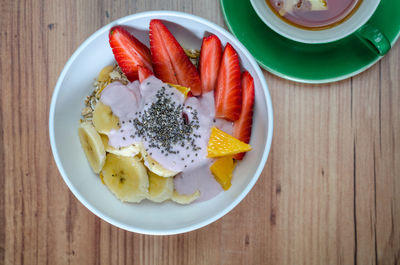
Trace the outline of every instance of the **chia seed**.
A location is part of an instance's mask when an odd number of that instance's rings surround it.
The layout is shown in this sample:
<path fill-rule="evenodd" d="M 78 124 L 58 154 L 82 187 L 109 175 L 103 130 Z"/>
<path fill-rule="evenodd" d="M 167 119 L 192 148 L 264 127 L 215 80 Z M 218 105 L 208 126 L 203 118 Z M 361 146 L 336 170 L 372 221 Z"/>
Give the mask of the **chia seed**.
<path fill-rule="evenodd" d="M 170 95 L 166 93 L 165 86 L 157 91 L 156 96 L 156 101 L 152 103 L 146 110 L 133 120 L 133 124 L 136 130 L 135 134 L 145 140 L 151 142 L 151 147 L 153 147 L 161 150 L 161 153 L 168 153 L 175 154 L 180 152 L 178 150 L 174 150 L 174 146 L 179 145 L 183 148 L 186 144 L 186 150 L 189 150 L 189 145 L 194 149 L 198 147 L 193 143 L 197 135 L 193 132 L 200 127 L 196 109 L 191 112 L 191 122 L 188 121 L 188 117 L 184 117 L 183 110 L 184 106 L 173 101 Z"/>

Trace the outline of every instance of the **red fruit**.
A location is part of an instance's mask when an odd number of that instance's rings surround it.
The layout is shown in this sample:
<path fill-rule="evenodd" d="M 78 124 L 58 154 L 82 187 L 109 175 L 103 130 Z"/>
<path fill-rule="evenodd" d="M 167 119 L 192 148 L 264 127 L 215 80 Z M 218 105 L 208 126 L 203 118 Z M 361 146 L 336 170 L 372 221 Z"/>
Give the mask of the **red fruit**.
<path fill-rule="evenodd" d="M 221 43 L 219 39 L 216 35 L 211 35 L 203 38 L 201 49 L 199 65 L 200 78 L 202 83 L 202 92 L 205 93 L 214 90 L 215 85 L 217 80 L 219 68 L 220 66 L 222 54 L 222 48 Z"/>
<path fill-rule="evenodd" d="M 193 95 L 200 95 L 202 90 L 200 78 L 196 68 L 191 62 L 178 42 L 164 24 L 159 19 L 154 19 L 150 21 L 150 45 L 151 55 L 155 76 L 165 82 L 176 84 L 190 88 Z"/>
<path fill-rule="evenodd" d="M 144 66 L 138 65 L 138 74 L 139 82 L 141 83 L 150 76 L 154 75 L 153 74 L 153 72 L 146 67 Z"/>
<path fill-rule="evenodd" d="M 233 129 L 233 136 L 242 141 L 246 143 L 249 143 L 251 135 L 253 115 L 254 97 L 254 82 L 252 77 L 246 70 L 242 75 L 241 83 L 243 99 L 242 108 L 239 119 L 234 122 Z M 245 153 L 239 153 L 234 156 L 235 159 L 239 160 L 243 159 Z"/>
<path fill-rule="evenodd" d="M 214 92 L 215 102 L 216 118 L 223 118 L 228 120 L 235 121 L 239 118 L 241 110 L 242 104 L 241 77 L 239 61 L 238 55 L 232 46 L 228 43 L 225 48 L 222 58 L 221 64 L 219 72 L 216 86 Z"/>
<path fill-rule="evenodd" d="M 138 65 L 142 65 L 152 70 L 151 59 L 151 54 L 149 48 L 142 43 L 121 26 L 116 26 L 111 29 L 109 35 L 109 42 L 113 52 L 116 60 L 121 69 L 130 81 L 138 80 Z"/>

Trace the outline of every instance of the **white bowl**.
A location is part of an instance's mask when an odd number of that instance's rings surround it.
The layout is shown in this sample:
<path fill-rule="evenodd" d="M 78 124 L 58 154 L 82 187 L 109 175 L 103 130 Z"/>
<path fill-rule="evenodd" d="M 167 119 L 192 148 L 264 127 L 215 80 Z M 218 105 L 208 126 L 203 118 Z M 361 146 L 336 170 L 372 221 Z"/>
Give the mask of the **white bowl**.
<path fill-rule="evenodd" d="M 62 177 L 74 195 L 93 213 L 104 220 L 116 226 L 126 230 L 145 234 L 164 235 L 181 233 L 197 229 L 211 223 L 226 214 L 244 198 L 256 182 L 264 167 L 270 150 L 273 128 L 273 115 L 271 101 L 267 85 L 262 72 L 256 62 L 244 46 L 234 37 L 224 29 L 204 19 L 189 14 L 169 11 L 151 11 L 128 16 L 115 21 L 103 27 L 87 39 L 75 52 L 67 62 L 57 82 L 51 102 L 49 122 L 50 141 L 54 158 Z M 203 34 L 215 33 L 224 45 L 228 41 L 238 52 L 243 69 L 247 69 L 253 77 L 255 82 L 255 106 L 253 132 L 250 144 L 254 147 L 238 165 L 235 170 L 231 188 L 212 199 L 207 201 L 184 206 L 169 202 L 158 204 L 143 200 L 140 204 L 121 203 L 101 182 L 98 176 L 92 172 L 80 144 L 77 132 L 80 116 L 80 112 L 84 105 L 84 99 L 93 89 L 92 84 L 94 79 L 103 67 L 115 62 L 108 40 L 108 35 L 110 28 L 116 25 L 125 25 L 133 28 L 132 32 L 140 40 L 149 45 L 148 28 L 150 20 L 155 18 L 162 19 L 183 47 L 200 49 Z"/>

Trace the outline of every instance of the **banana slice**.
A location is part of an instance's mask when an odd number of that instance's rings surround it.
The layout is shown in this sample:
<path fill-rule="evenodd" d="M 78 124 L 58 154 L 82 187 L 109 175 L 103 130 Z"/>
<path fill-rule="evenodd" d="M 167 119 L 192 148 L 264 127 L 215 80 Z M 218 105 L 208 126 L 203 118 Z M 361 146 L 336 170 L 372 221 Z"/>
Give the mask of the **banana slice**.
<path fill-rule="evenodd" d="M 163 177 L 161 177 L 150 171 L 148 171 L 149 181 L 149 188 L 148 199 L 155 202 L 162 202 L 171 198 L 173 194 L 174 189 L 174 185 L 173 178 L 171 177 L 167 178 Z"/>
<path fill-rule="evenodd" d="M 141 151 L 142 157 L 144 161 L 144 165 L 152 172 L 162 177 L 172 177 L 179 173 L 178 172 L 172 171 L 165 168 L 154 159 L 145 151 L 145 150 L 143 146 Z"/>
<path fill-rule="evenodd" d="M 148 196 L 149 181 L 146 169 L 137 157 L 129 157 L 119 156 L 109 153 L 106 157 L 106 162 L 101 172 L 105 184 L 115 195 L 119 199 L 124 202 L 139 202 Z"/>
<path fill-rule="evenodd" d="M 78 132 L 81 144 L 89 163 L 91 167 L 95 173 L 99 173 L 103 167 L 106 159 L 106 155 L 104 147 L 100 136 L 96 130 L 90 122 L 83 122 L 78 129 Z"/>
<path fill-rule="evenodd" d="M 129 146 L 120 148 L 115 148 L 109 145 L 108 144 L 109 140 L 107 135 L 101 134 L 101 139 L 102 141 L 106 152 L 112 153 L 116 155 L 132 157 L 135 156 L 140 153 L 141 148 L 139 143 L 137 144 L 133 144 Z"/>
<path fill-rule="evenodd" d="M 200 194 L 200 192 L 198 189 L 197 191 L 189 195 L 181 194 L 177 193 L 179 192 L 174 191 L 172 196 L 171 199 L 173 201 L 179 204 L 189 204 L 191 203 L 198 198 L 199 198 Z"/>
<path fill-rule="evenodd" d="M 110 107 L 99 101 L 96 105 L 96 106 L 93 112 L 93 117 L 92 121 L 94 126 L 98 132 L 103 134 L 107 134 L 113 129 L 118 129 L 120 128 L 119 123 L 119 118 L 114 115 Z"/>
<path fill-rule="evenodd" d="M 105 66 L 100 72 L 97 79 L 99 82 L 103 82 L 110 81 L 111 78 L 110 78 L 109 74 L 113 71 L 114 67 L 113 65 L 107 65 L 109 66 Z"/>

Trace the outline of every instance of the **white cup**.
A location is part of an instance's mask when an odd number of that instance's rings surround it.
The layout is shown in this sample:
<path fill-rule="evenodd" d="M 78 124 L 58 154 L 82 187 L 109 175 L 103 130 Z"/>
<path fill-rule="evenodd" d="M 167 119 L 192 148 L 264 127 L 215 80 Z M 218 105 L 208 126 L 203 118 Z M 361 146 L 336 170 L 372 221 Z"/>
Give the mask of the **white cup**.
<path fill-rule="evenodd" d="M 266 2 L 266 0 L 250 0 L 254 9 L 262 21 L 277 33 L 285 37 L 298 42 L 313 44 L 323 43 L 327 43 L 339 40 L 356 32 L 358 37 L 359 37 L 376 52 L 381 55 L 385 54 L 390 48 L 390 43 L 384 35 L 374 26 L 367 24 L 367 22 L 375 12 L 381 0 L 363 0 L 357 10 L 348 18 L 343 22 L 330 28 L 318 30 L 308 30 L 299 28 L 289 24 L 277 16 Z"/>

